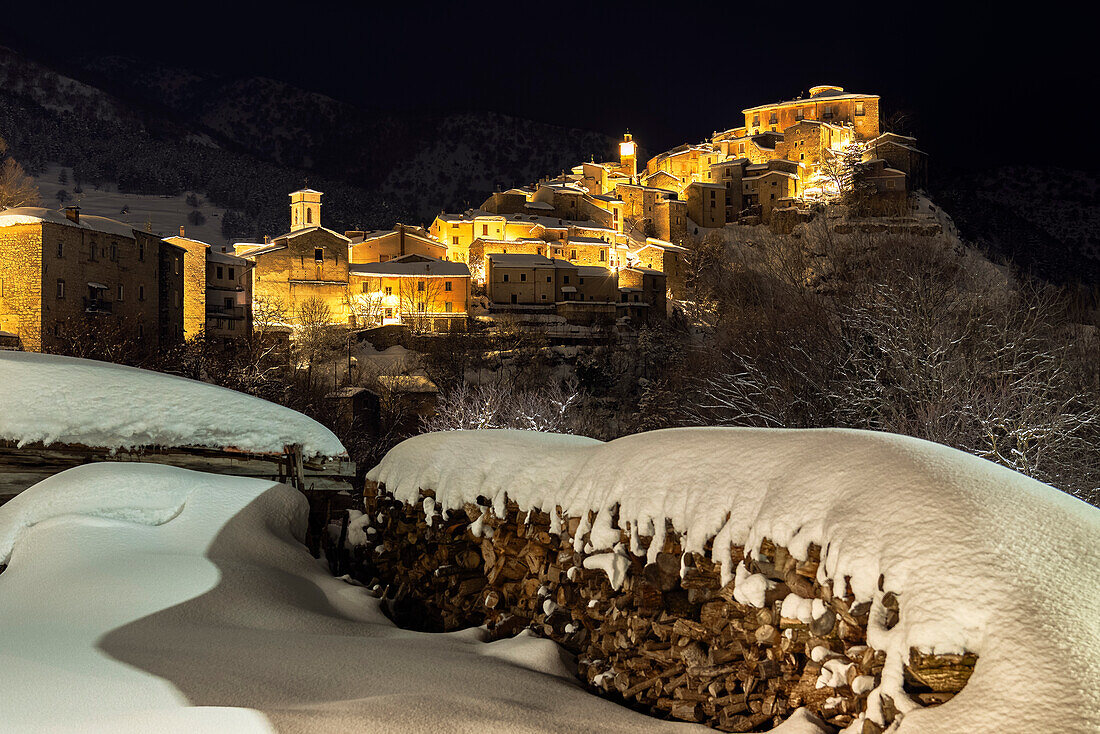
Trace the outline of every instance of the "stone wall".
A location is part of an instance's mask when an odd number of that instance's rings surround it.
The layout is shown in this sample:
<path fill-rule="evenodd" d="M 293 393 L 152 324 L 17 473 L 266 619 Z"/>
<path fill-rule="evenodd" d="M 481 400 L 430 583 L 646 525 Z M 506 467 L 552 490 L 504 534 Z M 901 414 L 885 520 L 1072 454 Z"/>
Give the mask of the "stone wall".
<path fill-rule="evenodd" d="M 485 623 L 495 638 L 511 636 L 526 628 L 556 641 L 577 656 L 577 675 L 592 691 L 659 717 L 702 723 L 727 732 L 767 731 L 802 706 L 838 730 L 857 721 L 861 734 L 876 734 L 899 715 L 889 697 L 882 697 L 880 723 L 864 717 L 871 692 L 880 680 L 885 654 L 866 645 L 870 603 L 851 604 L 851 588 L 837 589 L 817 581 L 819 549 L 812 547 L 805 561 L 798 561 L 783 547 L 764 541 L 759 554 L 747 558 L 743 548 L 734 546 L 731 561 L 745 564 L 735 579 L 723 584 L 719 566 L 701 554 L 682 554 L 679 535 L 668 526 L 661 547 L 650 554 L 649 539 L 623 536 L 614 552 L 589 554 L 573 550 L 582 519 L 534 511 L 524 514 L 510 501 L 502 508 L 471 504 L 445 518 L 437 512 L 431 491 L 422 492 L 422 503 L 412 506 L 396 501 L 381 487 L 366 483 L 364 517 L 344 532 L 356 548 L 344 568 L 385 599 L 385 607 L 400 625 L 428 631 L 447 631 Z M 906 690 L 919 705 L 935 705 L 950 699 L 966 682 L 976 660 L 973 655 L 931 655 L 912 651 L 906 671 Z M 900 609 L 896 595 L 885 593 L 886 628 L 897 623 Z"/>

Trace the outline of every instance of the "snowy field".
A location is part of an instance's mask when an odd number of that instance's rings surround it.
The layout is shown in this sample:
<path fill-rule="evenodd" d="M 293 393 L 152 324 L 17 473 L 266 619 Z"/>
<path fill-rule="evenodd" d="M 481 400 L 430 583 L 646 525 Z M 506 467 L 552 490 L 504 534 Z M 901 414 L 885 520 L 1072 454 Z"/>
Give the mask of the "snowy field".
<path fill-rule="evenodd" d="M 199 211 L 206 219 L 204 224 L 196 226 L 189 223 L 187 217 L 194 209 L 186 203 L 187 192 L 176 197 L 119 193 L 115 184 L 106 184 L 99 190 L 90 183 L 84 182 L 82 194 L 75 194 L 71 168 L 52 165 L 34 178 L 40 192 L 43 207 L 55 209 L 70 205 L 80 205 L 82 214 L 102 216 L 120 221 L 145 232 L 148 224 L 152 232 L 165 236 L 177 235 L 181 226 L 185 227 L 187 236 L 219 247 L 226 243 L 221 231 L 222 220 L 226 210 L 205 202 L 203 194 L 196 194 L 203 203 Z M 56 197 L 59 190 L 64 190 L 72 197 L 62 205 Z M 62 170 L 66 171 L 67 183 L 61 184 L 58 180 Z M 127 208 L 129 213 L 121 213 Z"/>
<path fill-rule="evenodd" d="M 654 720 L 589 694 L 576 684 L 564 652 L 553 643 L 525 635 L 494 643 L 483 642 L 481 629 L 437 636 L 398 630 L 381 614 L 378 601 L 361 589 L 334 578 L 301 545 L 308 509 L 303 495 L 281 484 L 141 464 L 91 464 L 51 477 L 0 508 L 0 564 L 9 564 L 0 577 L 0 730 L 7 732 L 81 731 L 114 732 L 647 732 L 708 731 L 701 727 Z"/>

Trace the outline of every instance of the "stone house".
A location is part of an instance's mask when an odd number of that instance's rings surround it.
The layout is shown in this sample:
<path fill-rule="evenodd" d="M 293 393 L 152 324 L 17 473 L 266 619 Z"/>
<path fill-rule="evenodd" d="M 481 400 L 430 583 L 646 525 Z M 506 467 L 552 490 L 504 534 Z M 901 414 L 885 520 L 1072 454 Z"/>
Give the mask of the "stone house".
<path fill-rule="evenodd" d="M 856 139 L 869 140 L 879 136 L 879 96 L 846 92 L 841 86 L 821 85 L 809 89 L 808 97 L 752 107 L 743 110 L 746 131 L 753 135 L 764 131 L 779 132 L 803 120 L 818 120 L 837 125 L 850 125 L 854 128 Z"/>
<path fill-rule="evenodd" d="M 667 279 L 668 286 L 674 289 L 682 287 L 685 273 L 685 264 L 684 257 L 688 251 L 685 247 L 666 241 L 654 238 L 647 238 L 644 245 L 630 251 L 628 257 L 633 268 L 641 267 L 664 273 Z"/>
<path fill-rule="evenodd" d="M 849 144 L 853 138 L 851 128 L 841 126 L 814 120 L 803 120 L 783 130 L 783 139 L 776 144 L 776 157 L 798 163 L 802 166 L 799 172 L 803 189 L 812 181 L 828 151 L 837 151 Z"/>
<path fill-rule="evenodd" d="M 619 316 L 626 316 L 639 324 L 665 318 L 667 313 L 667 278 L 663 272 L 640 266 L 633 266 L 618 271 Z"/>
<path fill-rule="evenodd" d="M 356 326 L 391 325 L 406 325 L 416 331 L 465 331 L 471 294 L 470 271 L 466 264 L 414 254 L 409 254 L 383 262 L 352 264 L 349 269 L 352 317 Z"/>
<path fill-rule="evenodd" d="M 577 266 L 564 260 L 537 255 L 525 254 L 500 254 L 486 255 L 486 293 L 493 306 L 532 306 L 552 310 L 557 302 L 572 299 L 578 284 Z"/>
<path fill-rule="evenodd" d="M 726 189 L 724 183 L 693 182 L 686 188 L 686 196 L 687 216 L 699 227 L 713 228 L 725 226 L 727 220 Z M 708 171 L 708 176 L 714 173 Z"/>
<path fill-rule="evenodd" d="M 368 231 L 347 231 L 343 234 L 350 240 L 349 259 L 351 263 L 361 263 L 384 262 L 411 254 L 416 254 L 439 259 L 448 259 L 449 248 L 443 243 L 432 238 L 427 231 L 420 227 L 409 226 L 398 223 L 393 229 Z"/>
<path fill-rule="evenodd" d="M 248 338 L 252 331 L 252 280 L 249 272 L 252 266 L 250 261 L 227 253 L 214 251 L 208 244 L 185 236 L 185 230 L 181 226 L 179 236 L 167 237 L 165 241 L 184 250 L 183 280 L 184 284 L 183 307 L 184 337 L 189 340 L 201 333 L 212 339 L 221 340 Z"/>
<path fill-rule="evenodd" d="M 103 217 L 82 215 L 78 206 L 56 211 L 33 206 L 0 211 L 0 331 L 18 335 L 23 348 L 32 351 L 63 351 L 70 338 L 125 339 L 141 350 L 155 351 L 183 341 L 183 250 L 149 233 L 137 231 L 124 223 Z"/>
<path fill-rule="evenodd" d="M 864 151 L 864 160 L 880 159 L 885 161 L 888 167 L 903 172 L 906 176 L 907 191 L 927 187 L 927 155 L 915 147 L 916 139 L 912 137 L 899 135 L 894 133 L 885 133 L 868 143 Z"/>

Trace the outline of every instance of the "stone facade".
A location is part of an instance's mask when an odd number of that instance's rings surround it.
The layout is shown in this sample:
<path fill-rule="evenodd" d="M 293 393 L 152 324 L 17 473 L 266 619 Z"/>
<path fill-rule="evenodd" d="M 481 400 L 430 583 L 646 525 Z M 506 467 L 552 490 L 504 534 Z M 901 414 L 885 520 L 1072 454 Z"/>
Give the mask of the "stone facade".
<path fill-rule="evenodd" d="M 745 127 L 749 134 L 756 134 L 764 131 L 779 132 L 803 120 L 817 120 L 835 124 L 852 125 L 859 140 L 869 140 L 879 136 L 879 97 L 875 95 L 847 93 L 840 87 L 824 85 L 812 88 L 806 98 L 759 106 L 743 110 Z"/>
<path fill-rule="evenodd" d="M 169 345 L 182 335 L 182 308 L 176 323 L 170 303 L 182 302 L 182 290 L 176 284 L 173 271 L 164 272 L 165 266 L 182 268 L 182 258 L 177 248 L 163 248 L 163 241 L 152 235 L 136 232 L 121 223 L 99 217 L 80 217 L 78 210 L 70 210 L 69 219 L 62 213 L 41 209 L 27 208 L 0 212 L 0 220 L 27 222 L 0 227 L 0 329 L 19 334 L 24 349 L 35 351 L 63 351 L 69 337 L 80 334 L 131 340 L 140 349 L 152 351 Z"/>
<path fill-rule="evenodd" d="M 713 228 L 725 226 L 726 220 L 726 190 L 723 183 L 700 183 L 696 182 L 689 185 L 686 190 L 687 206 L 687 214 L 695 224 L 701 227 Z"/>

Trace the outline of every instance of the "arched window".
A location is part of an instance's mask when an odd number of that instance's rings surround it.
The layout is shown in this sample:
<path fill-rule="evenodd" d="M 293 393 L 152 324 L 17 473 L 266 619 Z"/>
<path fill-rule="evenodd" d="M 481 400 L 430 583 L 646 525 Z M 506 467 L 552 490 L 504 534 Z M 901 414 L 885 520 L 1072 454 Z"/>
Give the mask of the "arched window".
<path fill-rule="evenodd" d="M 306 213 L 306 223 L 311 225 L 312 221 L 312 210 L 309 208 L 307 208 Z"/>
<path fill-rule="evenodd" d="M 294 214 L 294 224 L 297 225 L 298 223 L 298 211 L 295 211 Z"/>

